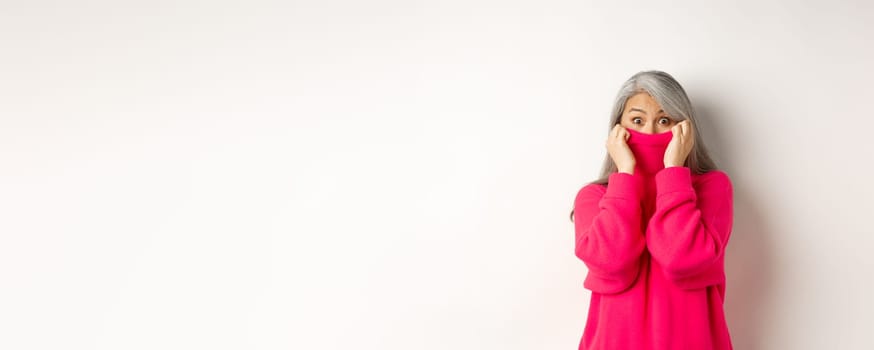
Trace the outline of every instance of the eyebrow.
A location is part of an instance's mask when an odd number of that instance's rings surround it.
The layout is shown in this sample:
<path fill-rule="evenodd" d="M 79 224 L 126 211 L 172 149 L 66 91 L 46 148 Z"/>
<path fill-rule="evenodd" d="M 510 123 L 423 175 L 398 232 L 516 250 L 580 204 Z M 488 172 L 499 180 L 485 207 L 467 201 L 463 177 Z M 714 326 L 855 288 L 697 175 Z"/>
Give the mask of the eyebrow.
<path fill-rule="evenodd" d="M 645 114 L 648 114 L 644 110 L 636 108 L 632 108 L 628 111 L 630 112 L 637 111 L 641 112 Z M 656 113 L 665 112 L 663 111 L 665 110 L 661 109 Z"/>

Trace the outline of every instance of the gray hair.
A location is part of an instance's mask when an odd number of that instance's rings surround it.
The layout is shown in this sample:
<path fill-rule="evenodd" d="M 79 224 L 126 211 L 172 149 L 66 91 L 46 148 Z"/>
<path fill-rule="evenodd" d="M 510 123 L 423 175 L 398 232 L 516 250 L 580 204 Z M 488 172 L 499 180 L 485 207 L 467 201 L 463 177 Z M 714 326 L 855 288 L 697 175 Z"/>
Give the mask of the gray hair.
<path fill-rule="evenodd" d="M 676 79 L 666 72 L 655 70 L 637 72 L 623 84 L 616 95 L 609 121 L 608 134 L 616 124 L 620 123 L 625 104 L 629 98 L 639 93 L 647 93 L 654 98 L 669 116 L 678 121 L 690 120 L 695 137 L 693 147 L 684 164 L 695 174 L 702 174 L 712 170 L 716 170 L 717 166 L 710 156 L 705 145 L 702 141 L 693 107 L 685 91 Z M 619 170 L 608 152 L 604 158 L 599 178 L 588 183 L 593 184 L 607 185 L 609 176 Z M 570 214 L 571 221 L 573 221 L 573 209 Z"/>

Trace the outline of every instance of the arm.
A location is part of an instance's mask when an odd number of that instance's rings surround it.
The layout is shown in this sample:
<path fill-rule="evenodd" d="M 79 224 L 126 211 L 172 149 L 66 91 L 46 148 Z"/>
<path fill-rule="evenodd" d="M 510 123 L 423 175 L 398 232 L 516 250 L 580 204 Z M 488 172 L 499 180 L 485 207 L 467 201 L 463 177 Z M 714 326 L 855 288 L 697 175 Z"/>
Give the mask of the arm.
<path fill-rule="evenodd" d="M 594 292 L 603 293 L 618 293 L 630 287 L 638 276 L 640 265 L 639 259 L 645 247 L 645 240 L 642 233 L 641 200 L 643 185 L 640 179 L 630 174 L 617 172 L 610 175 L 606 190 L 601 185 L 591 184 L 584 187 L 577 194 L 574 207 L 575 241 L 575 255 L 587 265 L 589 271 L 584 282 L 584 286 Z"/>
<path fill-rule="evenodd" d="M 686 289 L 699 288 L 724 281 L 724 255 L 731 231 L 733 218 L 733 191 L 730 179 L 724 172 L 716 171 L 703 181 L 697 190 L 692 185 L 690 168 L 683 166 L 675 166 L 662 169 L 655 175 L 656 191 L 656 199 L 655 210 L 647 225 L 646 242 L 653 259 L 663 267 L 667 277 L 679 286 Z"/>

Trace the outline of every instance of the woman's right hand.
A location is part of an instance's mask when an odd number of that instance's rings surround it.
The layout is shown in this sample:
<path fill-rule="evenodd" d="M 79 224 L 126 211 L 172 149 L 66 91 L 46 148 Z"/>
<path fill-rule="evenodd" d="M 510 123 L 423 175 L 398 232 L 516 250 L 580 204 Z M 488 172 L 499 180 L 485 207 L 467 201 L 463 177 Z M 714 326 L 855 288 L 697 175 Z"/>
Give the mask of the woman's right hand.
<path fill-rule="evenodd" d="M 624 127 L 617 123 L 610 132 L 607 139 L 606 146 L 608 152 L 619 172 L 624 172 L 629 174 L 633 174 L 636 161 L 632 152 L 626 141 L 630 137 L 630 133 Z"/>

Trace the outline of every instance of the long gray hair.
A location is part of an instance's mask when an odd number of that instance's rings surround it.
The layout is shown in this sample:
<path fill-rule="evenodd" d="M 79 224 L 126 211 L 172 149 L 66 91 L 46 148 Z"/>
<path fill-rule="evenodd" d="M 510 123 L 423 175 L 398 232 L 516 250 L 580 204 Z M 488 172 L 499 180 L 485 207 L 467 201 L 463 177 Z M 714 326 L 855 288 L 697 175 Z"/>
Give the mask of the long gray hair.
<path fill-rule="evenodd" d="M 608 134 L 616 124 L 620 124 L 622 113 L 629 98 L 639 93 L 647 93 L 652 96 L 670 117 L 677 121 L 690 120 L 695 138 L 693 146 L 684 164 L 695 174 L 702 174 L 718 168 L 709 155 L 705 145 L 702 141 L 693 107 L 685 91 L 679 83 L 668 73 L 656 70 L 637 72 L 623 84 L 616 96 L 613 107 L 608 128 Z M 608 152 L 604 158 L 599 178 L 588 183 L 593 184 L 607 185 L 609 176 L 618 170 Z M 570 213 L 570 220 L 573 221 L 573 209 Z"/>

